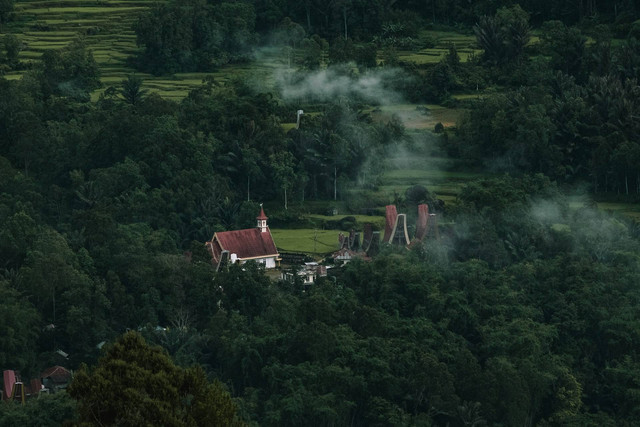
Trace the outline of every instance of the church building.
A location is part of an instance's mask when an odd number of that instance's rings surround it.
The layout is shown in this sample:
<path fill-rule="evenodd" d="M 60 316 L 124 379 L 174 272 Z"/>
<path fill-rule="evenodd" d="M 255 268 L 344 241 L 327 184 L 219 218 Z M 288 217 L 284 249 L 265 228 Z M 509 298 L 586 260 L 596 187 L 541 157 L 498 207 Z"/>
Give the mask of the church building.
<path fill-rule="evenodd" d="M 225 263 L 243 263 L 252 260 L 259 264 L 263 264 L 265 268 L 275 268 L 280 260 L 279 254 L 276 247 L 267 223 L 268 218 L 261 207 L 260 215 L 257 218 L 257 228 L 220 232 L 215 233 L 210 241 L 205 243 L 212 256 L 212 261 L 218 269 Z"/>

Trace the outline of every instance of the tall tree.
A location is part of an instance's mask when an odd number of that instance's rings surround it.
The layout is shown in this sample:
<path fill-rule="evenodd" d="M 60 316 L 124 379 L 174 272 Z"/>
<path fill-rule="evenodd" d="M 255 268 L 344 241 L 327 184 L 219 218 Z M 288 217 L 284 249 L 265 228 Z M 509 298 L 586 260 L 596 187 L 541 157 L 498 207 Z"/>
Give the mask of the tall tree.
<path fill-rule="evenodd" d="M 144 98 L 148 90 L 142 89 L 143 79 L 134 75 L 128 75 L 126 80 L 122 80 L 121 85 L 121 89 L 120 93 L 126 102 L 134 106 L 140 103 Z"/>
<path fill-rule="evenodd" d="M 586 38 L 577 27 L 568 27 L 560 21 L 550 21 L 544 23 L 542 28 L 541 45 L 543 52 L 551 58 L 551 65 L 553 68 L 575 77 L 581 82 L 586 75 L 583 65 L 586 60 Z"/>
<path fill-rule="evenodd" d="M 270 161 L 274 171 L 274 176 L 276 183 L 284 191 L 284 208 L 288 209 L 288 193 L 292 188 L 295 181 L 295 158 L 290 152 L 282 151 L 270 156 Z"/>
<path fill-rule="evenodd" d="M 525 46 L 528 42 L 530 37 L 529 14 L 518 5 L 508 8 L 502 8 L 498 10 L 495 16 L 485 16 L 481 17 L 478 23 L 474 26 L 474 30 L 478 44 L 484 51 L 483 56 L 485 60 L 494 64 L 501 65 L 515 61 L 521 58 Z"/>
<path fill-rule="evenodd" d="M 229 395 L 218 382 L 210 383 L 206 380 L 204 371 L 198 367 L 183 369 L 176 366 L 161 347 L 150 347 L 138 333 L 128 332 L 111 345 L 106 354 L 92 370 L 84 365 L 76 375 L 68 390 L 69 394 L 78 401 L 79 423 L 89 425 L 113 425 L 128 426 L 151 425 L 176 426 L 223 426 L 242 425 L 236 417 L 236 408 Z"/>
<path fill-rule="evenodd" d="M 4 23 L 8 21 L 10 15 L 14 8 L 14 0 L 0 0 L 0 24 Z"/>
<path fill-rule="evenodd" d="M 0 365 L 8 369 L 13 369 L 28 373 L 33 369 L 36 361 L 36 341 L 38 337 L 41 323 L 39 314 L 30 302 L 10 287 L 7 281 L 0 280 Z"/>

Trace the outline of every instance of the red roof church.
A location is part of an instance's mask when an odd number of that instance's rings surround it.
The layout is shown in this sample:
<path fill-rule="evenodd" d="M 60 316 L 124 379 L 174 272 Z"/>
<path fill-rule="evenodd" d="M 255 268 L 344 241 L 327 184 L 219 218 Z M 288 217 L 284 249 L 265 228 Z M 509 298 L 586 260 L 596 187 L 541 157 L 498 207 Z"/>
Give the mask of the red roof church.
<path fill-rule="evenodd" d="M 260 214 L 257 218 L 257 226 L 256 228 L 215 233 L 210 241 L 205 244 L 212 256 L 212 262 L 219 268 L 221 264 L 228 262 L 233 263 L 237 262 L 242 263 L 251 260 L 264 265 L 265 268 L 275 268 L 280 257 L 267 224 L 267 218 L 262 207 L 261 208 Z"/>

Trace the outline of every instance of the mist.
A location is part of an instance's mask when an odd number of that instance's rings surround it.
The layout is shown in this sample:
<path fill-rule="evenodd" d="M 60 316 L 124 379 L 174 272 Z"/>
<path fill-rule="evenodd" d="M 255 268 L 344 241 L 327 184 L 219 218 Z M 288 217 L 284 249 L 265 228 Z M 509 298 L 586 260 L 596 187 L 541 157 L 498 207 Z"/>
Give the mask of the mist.
<path fill-rule="evenodd" d="M 339 98 L 354 98 L 373 105 L 389 105 L 403 102 L 403 97 L 393 88 L 398 79 L 409 78 L 402 70 L 394 68 L 383 68 L 367 70 L 361 73 L 353 72 L 356 67 L 353 63 L 339 65 L 333 65 L 321 70 L 306 72 L 294 72 L 286 70 L 278 70 L 275 75 L 276 85 L 283 99 L 287 101 L 295 101 L 299 100 L 321 102 L 334 101 Z"/>

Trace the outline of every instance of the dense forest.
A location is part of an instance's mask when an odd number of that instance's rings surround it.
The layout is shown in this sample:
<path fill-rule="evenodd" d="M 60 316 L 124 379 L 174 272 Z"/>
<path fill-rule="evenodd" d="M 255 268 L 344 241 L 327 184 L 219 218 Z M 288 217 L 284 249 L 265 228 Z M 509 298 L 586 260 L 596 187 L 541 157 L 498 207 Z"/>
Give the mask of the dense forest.
<path fill-rule="evenodd" d="M 0 369 L 18 370 L 24 379 L 35 377 L 46 367 L 62 364 L 76 372 L 68 391 L 27 400 L 25 405 L 0 401 L 0 425 L 218 425 L 635 426 L 640 414 L 640 230 L 635 220 L 598 209 L 597 200 L 639 201 L 640 182 L 640 3 L 631 0 L 513 1 L 411 0 L 249 1 L 188 0 L 157 3 L 140 13 L 133 28 L 139 48 L 127 61 L 140 73 L 212 72 L 233 64 L 254 62 L 262 49 L 276 46 L 287 54 L 287 63 L 267 82 L 238 76 L 226 81 L 208 78 L 177 102 L 144 88 L 144 79 L 134 72 L 121 82 L 104 82 L 93 53 L 82 38 L 27 64 L 21 57 L 19 34 L 4 35 L 0 44 Z M 401 248 L 384 245 L 372 260 L 355 260 L 312 285 L 271 279 L 253 262 L 216 270 L 204 245 L 216 231 L 253 227 L 262 202 L 268 207 L 271 227 L 292 228 L 305 222 L 305 213 L 323 213 L 338 202 L 351 214 L 376 213 L 392 202 L 408 213 L 424 202 L 441 217 L 440 238 Z M 451 167 L 481 175 L 463 184 L 454 202 L 445 202 L 418 184 L 385 200 L 367 193 L 384 185 L 385 160 L 401 151 L 418 158 L 444 152 Z M 439 62 L 421 65 L 401 60 L 397 52 L 431 42 L 420 34 L 427 27 L 473 35 L 481 53 L 462 58 L 453 42 Z M 456 125 L 409 131 L 398 115 L 383 120 L 375 114 L 381 106 L 406 103 L 446 105 L 461 111 Z M 0 26 L 16 25 L 18 1 L 0 0 Z M 24 70 L 20 80 L 1 77 L 7 70 Z M 297 109 L 305 110 L 300 127 L 283 126 L 295 122 Z"/>

